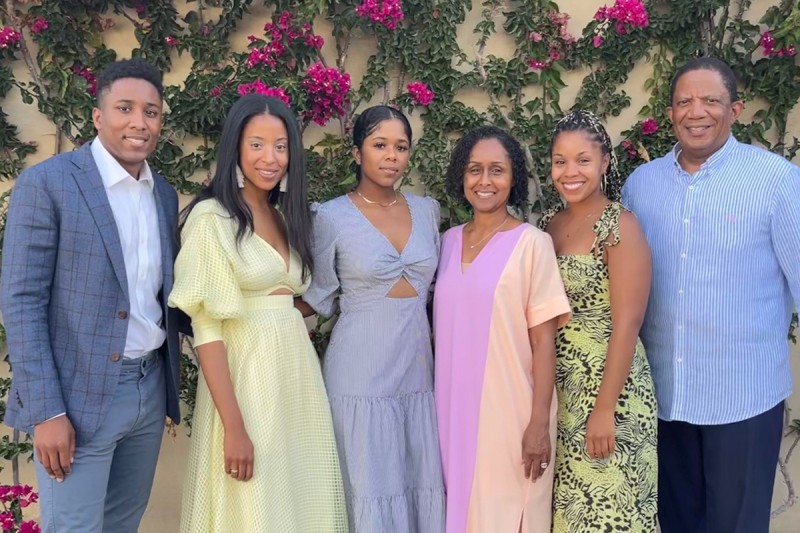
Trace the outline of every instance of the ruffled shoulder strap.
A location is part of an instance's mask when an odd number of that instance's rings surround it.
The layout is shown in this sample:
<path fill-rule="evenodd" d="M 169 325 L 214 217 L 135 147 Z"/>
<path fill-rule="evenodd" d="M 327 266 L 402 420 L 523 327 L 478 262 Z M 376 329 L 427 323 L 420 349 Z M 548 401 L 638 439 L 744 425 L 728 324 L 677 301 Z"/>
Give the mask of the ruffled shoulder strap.
<path fill-rule="evenodd" d="M 616 245 L 620 242 L 620 231 L 619 227 L 621 214 L 624 208 L 620 202 L 611 202 L 605 209 L 594 226 L 593 230 L 596 236 L 592 246 L 592 253 L 596 256 L 602 256 L 605 248 Z"/>
<path fill-rule="evenodd" d="M 537 223 L 538 228 L 543 231 L 545 231 L 547 227 L 555 215 L 563 209 L 560 207 L 555 207 L 557 208 L 552 208 L 544 213 Z"/>

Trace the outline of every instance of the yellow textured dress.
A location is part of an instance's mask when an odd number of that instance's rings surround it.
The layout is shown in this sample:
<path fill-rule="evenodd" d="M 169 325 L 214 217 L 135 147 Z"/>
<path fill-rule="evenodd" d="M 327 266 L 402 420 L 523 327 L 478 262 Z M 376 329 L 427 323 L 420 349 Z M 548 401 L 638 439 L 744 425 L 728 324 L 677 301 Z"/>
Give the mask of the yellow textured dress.
<path fill-rule="evenodd" d="M 205 200 L 192 210 L 182 232 L 182 245 L 175 267 L 175 282 L 168 305 L 182 309 L 192 318 L 195 346 L 221 339 L 226 347 L 232 383 L 255 454 L 253 478 L 247 482 L 236 481 L 224 473 L 223 426 L 201 372 L 198 385 L 189 459 L 183 494 L 181 533 L 343 532 L 347 530 L 346 510 L 331 418 L 319 364 L 301 315 L 294 307 L 292 295 L 269 295 L 282 287 L 301 295 L 308 287 L 301 280 L 301 263 L 293 250 L 288 267 L 276 250 L 252 232 L 236 245 L 236 223 L 215 200 Z"/>

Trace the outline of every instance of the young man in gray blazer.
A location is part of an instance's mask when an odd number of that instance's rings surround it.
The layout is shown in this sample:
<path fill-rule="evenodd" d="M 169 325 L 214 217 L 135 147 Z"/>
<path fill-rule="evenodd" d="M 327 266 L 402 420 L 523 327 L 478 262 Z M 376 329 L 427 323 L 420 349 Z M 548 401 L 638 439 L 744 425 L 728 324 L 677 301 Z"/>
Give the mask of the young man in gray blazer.
<path fill-rule="evenodd" d="M 146 161 L 156 147 L 162 124 L 163 90 L 161 73 L 141 60 L 112 62 L 99 76 L 93 120 L 98 137 L 74 152 L 59 154 L 24 171 L 16 181 L 9 204 L 2 263 L 2 305 L 13 375 L 5 423 L 33 435 L 43 530 L 47 533 L 132 533 L 137 530 L 151 491 L 166 415 L 178 423 L 179 346 L 177 316 L 165 306 L 173 280 L 173 263 L 176 252 L 177 194 L 164 178 L 151 170 Z"/>

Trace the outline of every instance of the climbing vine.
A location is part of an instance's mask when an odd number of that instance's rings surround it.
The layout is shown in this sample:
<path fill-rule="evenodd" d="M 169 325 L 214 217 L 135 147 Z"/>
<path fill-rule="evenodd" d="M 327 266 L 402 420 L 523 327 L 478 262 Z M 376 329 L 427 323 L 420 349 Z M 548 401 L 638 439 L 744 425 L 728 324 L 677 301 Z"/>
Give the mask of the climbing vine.
<path fill-rule="evenodd" d="M 0 101 L 13 91 L 50 121 L 58 152 L 75 148 L 93 137 L 92 114 L 97 73 L 119 54 L 107 45 L 106 33 L 125 25 L 137 42 L 131 53 L 170 73 L 177 61 L 189 67 L 179 83 L 165 85 L 166 114 L 162 137 L 151 163 L 182 193 L 191 194 L 210 176 L 226 111 L 241 94 L 259 92 L 276 96 L 290 104 L 304 133 L 325 127 L 307 147 L 311 200 L 322 201 L 349 190 L 355 182 L 349 135 L 356 114 L 370 103 L 383 102 L 418 117 L 422 126 L 406 179 L 441 201 L 444 228 L 469 217 L 467 207 L 446 196 L 443 181 L 453 139 L 479 124 L 492 123 L 510 130 L 524 145 L 531 178 L 530 213 L 538 213 L 559 201 L 549 180 L 547 148 L 554 123 L 569 107 L 589 108 L 605 118 L 617 117 L 633 104 L 628 83 L 635 68 L 646 69 L 649 99 L 619 136 L 616 148 L 623 173 L 667 152 L 675 142 L 666 118 L 669 81 L 677 66 L 697 55 L 716 55 L 732 65 L 741 82 L 743 98 L 761 108 L 750 122 L 736 124 L 735 135 L 793 160 L 800 149 L 800 140 L 790 135 L 788 117 L 800 98 L 800 71 L 796 48 L 800 43 L 800 6 L 793 0 L 778 1 L 757 21 L 751 17 L 752 0 L 609 0 L 583 29 L 570 28 L 570 16 L 552 1 L 450 0 L 284 0 L 257 2 L 253 0 L 52 0 L 24 1 L 4 0 L 0 9 Z M 21 140 L 13 119 L 0 109 L 0 180 L 14 179 L 37 147 Z M 586 72 L 573 102 L 562 99 L 566 73 Z M 7 458 L 30 453 L 30 445 L 11 440 L 0 443 L 0 454 Z M 186 357 L 184 399 L 192 403 L 197 368 Z M 253 35 L 242 35 L 241 24 L 254 13 L 263 13 L 263 30 Z M 355 50 L 369 52 L 363 77 L 356 81 L 350 76 Z M 780 459 L 790 496 L 779 512 L 798 499 L 785 467 L 794 448 Z M 492 41 L 501 35 L 515 44 L 502 56 L 490 53 Z M 482 106 L 464 104 L 466 94 L 483 96 Z M 473 28 L 464 27 L 473 8 L 481 15 Z M 800 439 L 800 421 L 786 425 L 793 438 Z M 325 343 L 324 333 L 314 331 L 315 344 Z M 0 382 L 0 394 L 7 392 L 7 382 Z"/>

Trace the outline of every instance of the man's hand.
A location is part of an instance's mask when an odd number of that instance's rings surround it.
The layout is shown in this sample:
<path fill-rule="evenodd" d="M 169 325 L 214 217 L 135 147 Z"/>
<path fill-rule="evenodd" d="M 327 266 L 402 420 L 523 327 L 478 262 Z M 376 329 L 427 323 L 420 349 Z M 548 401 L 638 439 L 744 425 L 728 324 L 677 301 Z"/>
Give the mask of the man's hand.
<path fill-rule="evenodd" d="M 33 438 L 35 454 L 37 458 L 52 479 L 61 482 L 71 471 L 75 450 L 75 434 L 74 429 L 66 414 L 35 425 Z"/>

